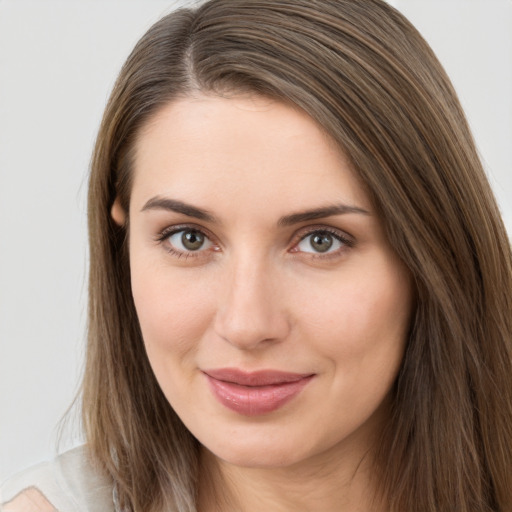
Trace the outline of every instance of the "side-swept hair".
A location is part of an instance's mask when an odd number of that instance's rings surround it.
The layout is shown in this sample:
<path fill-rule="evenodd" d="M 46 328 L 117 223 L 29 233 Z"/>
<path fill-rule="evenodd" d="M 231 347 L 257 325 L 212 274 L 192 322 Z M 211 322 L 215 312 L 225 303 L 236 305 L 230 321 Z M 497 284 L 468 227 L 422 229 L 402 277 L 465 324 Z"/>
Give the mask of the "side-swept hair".
<path fill-rule="evenodd" d="M 393 511 L 511 512 L 512 504 L 512 260 L 509 242 L 459 102 L 447 76 L 426 42 L 403 16 L 381 0 L 210 0 L 197 8 L 179 10 L 161 19 L 141 38 L 122 69 L 107 105 L 92 160 L 88 209 L 90 254 L 88 352 L 83 388 L 83 424 L 92 457 L 114 482 L 123 508 L 134 512 L 195 511 L 198 469 L 198 446 L 162 394 L 147 359 L 130 290 L 130 269 L 126 247 L 128 226 L 118 227 L 109 214 L 116 197 L 128 213 L 134 143 L 142 126 L 166 103 L 197 91 L 219 93 L 249 91 L 293 103 L 312 117 L 333 137 L 369 190 L 395 250 L 414 277 L 416 304 L 404 360 L 393 390 L 392 413 L 374 457 L 382 495 Z"/>

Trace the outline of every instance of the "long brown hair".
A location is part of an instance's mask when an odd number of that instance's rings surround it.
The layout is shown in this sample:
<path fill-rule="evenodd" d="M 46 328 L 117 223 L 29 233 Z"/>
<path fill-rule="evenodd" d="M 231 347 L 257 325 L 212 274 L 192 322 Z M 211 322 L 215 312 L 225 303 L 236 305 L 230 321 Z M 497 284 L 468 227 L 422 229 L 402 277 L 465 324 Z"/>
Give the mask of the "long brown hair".
<path fill-rule="evenodd" d="M 130 289 L 129 264 L 126 247 L 128 226 L 118 227 L 109 214 L 116 196 L 128 213 L 134 142 L 142 125 L 166 103 L 197 90 L 217 93 L 249 91 L 291 102 L 309 114 L 335 139 L 369 189 L 385 225 L 390 242 L 413 276 L 416 290 L 416 306 L 403 364 L 394 387 L 391 416 L 379 444 L 375 468 L 382 494 L 392 511 L 510 512 L 512 506 L 512 258 L 508 239 L 459 102 L 446 74 L 425 41 L 404 17 L 381 0 L 212 0 L 195 9 L 175 11 L 155 24 L 140 40 L 126 62 L 115 85 L 101 125 L 92 162 L 89 195 L 90 272 L 89 337 L 83 392 L 83 422 L 91 455 L 115 483 L 122 506 L 131 511 L 194 511 L 198 472 L 198 446 L 162 394 L 147 360 Z"/>

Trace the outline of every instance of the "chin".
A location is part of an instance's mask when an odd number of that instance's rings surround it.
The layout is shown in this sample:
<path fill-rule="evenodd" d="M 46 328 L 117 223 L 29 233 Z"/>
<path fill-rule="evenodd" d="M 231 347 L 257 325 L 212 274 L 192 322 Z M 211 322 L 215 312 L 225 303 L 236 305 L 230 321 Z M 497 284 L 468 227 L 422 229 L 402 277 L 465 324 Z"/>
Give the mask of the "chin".
<path fill-rule="evenodd" d="M 240 439 L 236 439 L 236 434 L 223 436 L 220 440 L 214 441 L 210 440 L 200 441 L 207 451 L 215 457 L 231 465 L 248 468 L 280 468 L 292 466 L 310 457 L 315 452 L 314 447 L 309 447 L 302 441 L 295 439 L 290 439 L 290 436 L 272 438 L 271 434 L 265 436 L 246 433 L 240 435 Z"/>

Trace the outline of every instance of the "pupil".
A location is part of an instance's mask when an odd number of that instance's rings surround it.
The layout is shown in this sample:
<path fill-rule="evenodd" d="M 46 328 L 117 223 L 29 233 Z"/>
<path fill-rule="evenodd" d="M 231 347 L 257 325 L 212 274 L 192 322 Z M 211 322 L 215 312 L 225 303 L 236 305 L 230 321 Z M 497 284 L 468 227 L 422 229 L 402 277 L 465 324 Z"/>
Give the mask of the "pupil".
<path fill-rule="evenodd" d="M 329 234 L 318 234 L 313 236 L 310 243 L 311 243 L 312 248 L 319 252 L 325 252 L 329 250 L 333 244 L 333 237 Z"/>
<path fill-rule="evenodd" d="M 200 249 L 204 242 L 204 237 L 198 232 L 192 231 L 188 231 L 183 233 L 182 238 L 182 243 L 185 248 L 189 250 L 194 251 Z"/>

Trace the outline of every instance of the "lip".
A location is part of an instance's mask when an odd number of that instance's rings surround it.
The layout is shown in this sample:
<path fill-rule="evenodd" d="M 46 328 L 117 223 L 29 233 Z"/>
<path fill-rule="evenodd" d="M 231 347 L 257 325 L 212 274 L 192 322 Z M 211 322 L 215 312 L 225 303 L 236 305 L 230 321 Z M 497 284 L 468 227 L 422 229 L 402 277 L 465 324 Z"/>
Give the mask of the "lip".
<path fill-rule="evenodd" d="M 254 416 L 272 412 L 280 408 L 297 396 L 312 379 L 315 374 L 303 374 L 286 372 L 275 370 L 263 370 L 252 372 L 247 372 L 234 368 L 204 370 L 203 373 L 207 379 L 213 394 L 220 403 L 229 409 L 245 416 Z"/>

